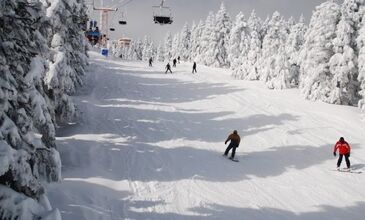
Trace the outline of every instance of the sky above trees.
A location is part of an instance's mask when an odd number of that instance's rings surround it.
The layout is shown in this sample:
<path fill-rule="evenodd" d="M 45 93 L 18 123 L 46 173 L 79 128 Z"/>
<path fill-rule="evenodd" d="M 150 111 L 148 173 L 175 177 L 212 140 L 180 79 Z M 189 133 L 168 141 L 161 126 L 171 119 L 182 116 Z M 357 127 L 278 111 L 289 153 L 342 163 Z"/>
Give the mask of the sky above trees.
<path fill-rule="evenodd" d="M 166 0 L 165 4 L 171 8 L 174 20 L 173 24 L 169 25 L 161 26 L 153 23 L 152 10 L 152 5 L 159 5 L 160 0 L 133 0 L 123 8 L 116 13 L 110 13 L 110 26 L 116 28 L 115 32 L 111 34 L 111 38 L 118 38 L 122 36 L 133 38 L 142 38 L 146 35 L 150 36 L 153 40 L 157 42 L 163 39 L 167 31 L 175 32 L 180 30 L 187 21 L 190 26 L 193 21 L 199 22 L 200 19 L 204 20 L 210 11 L 218 11 L 221 1 L 225 3 L 227 10 L 233 19 L 241 10 L 247 17 L 254 8 L 259 17 L 264 18 L 268 15 L 272 15 L 274 11 L 279 11 L 283 16 L 288 17 L 292 16 L 297 19 L 303 14 L 306 19 L 306 23 L 309 23 L 309 19 L 316 6 L 326 0 Z M 114 6 L 126 1 L 124 0 L 103 0 L 105 6 Z M 122 11 L 125 11 L 128 25 L 124 26 L 118 25 L 118 20 L 121 16 Z M 92 17 L 99 19 L 99 13 L 90 11 Z M 96 5 L 100 5 L 102 0 L 95 0 Z"/>

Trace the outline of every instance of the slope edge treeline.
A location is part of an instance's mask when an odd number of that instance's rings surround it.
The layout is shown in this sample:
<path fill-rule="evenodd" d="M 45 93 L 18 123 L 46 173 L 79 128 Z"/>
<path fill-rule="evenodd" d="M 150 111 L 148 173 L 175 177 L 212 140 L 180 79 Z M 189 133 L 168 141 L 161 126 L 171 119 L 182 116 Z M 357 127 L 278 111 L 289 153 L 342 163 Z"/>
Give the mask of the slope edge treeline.
<path fill-rule="evenodd" d="M 57 181 L 61 178 L 61 164 L 55 141 L 55 130 L 56 124 L 70 121 L 75 116 L 75 107 L 70 97 L 82 83 L 82 76 L 87 63 L 86 46 L 82 29 L 87 18 L 85 3 L 81 0 L 0 0 L 0 17 L 0 219 L 60 219 L 60 215 L 57 209 L 52 209 L 45 195 L 44 182 Z"/>
<path fill-rule="evenodd" d="M 297 22 L 292 18 L 285 20 L 278 11 L 264 20 L 256 16 L 255 10 L 247 19 L 241 11 L 235 19 L 231 19 L 223 3 L 217 13 L 210 12 L 205 21 L 193 24 L 190 29 L 187 23 L 180 32 L 174 35 L 167 33 L 164 41 L 157 46 L 147 37 L 142 41 L 135 40 L 129 48 L 116 48 L 116 54 L 126 59 L 132 59 L 147 60 L 150 56 L 156 60 L 166 62 L 179 56 L 186 61 L 194 61 L 210 66 L 230 68 L 235 78 L 246 80 L 261 80 L 271 89 L 278 89 L 299 88 L 303 96 L 310 100 L 319 100 L 334 104 L 359 106 L 365 112 L 365 0 L 344 0 L 342 4 L 329 0 L 316 7 L 308 25 L 306 25 L 302 16 Z"/>

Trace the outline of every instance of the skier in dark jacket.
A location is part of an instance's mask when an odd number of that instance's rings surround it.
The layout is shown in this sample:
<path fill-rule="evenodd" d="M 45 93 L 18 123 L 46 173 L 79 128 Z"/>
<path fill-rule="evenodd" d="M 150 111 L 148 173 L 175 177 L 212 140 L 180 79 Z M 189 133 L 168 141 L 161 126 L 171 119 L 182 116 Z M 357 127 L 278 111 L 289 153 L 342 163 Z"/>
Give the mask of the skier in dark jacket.
<path fill-rule="evenodd" d="M 178 60 L 179 65 L 180 63 L 180 56 L 178 56 L 178 59 L 177 57 Z"/>
<path fill-rule="evenodd" d="M 166 66 L 166 70 L 165 75 L 169 70 L 172 75 L 171 67 L 169 63 L 168 62 Z"/>
<path fill-rule="evenodd" d="M 237 147 L 238 149 L 240 142 L 240 137 L 237 132 L 237 130 L 234 130 L 232 134 L 229 135 L 225 142 L 226 145 L 229 140 L 230 142 L 230 143 L 228 147 L 226 149 L 224 153 L 224 156 L 228 156 L 229 151 L 232 149 L 231 157 L 228 159 L 234 159 L 235 154 L 236 150 Z"/>
<path fill-rule="evenodd" d="M 91 26 L 87 32 L 86 30 L 86 34 L 85 32 L 87 38 L 90 44 L 91 42 L 92 44 L 93 34 L 92 36 L 93 31 Z"/>
<path fill-rule="evenodd" d="M 177 58 L 173 59 L 173 67 L 176 67 L 177 60 L 175 59 Z"/>
<path fill-rule="evenodd" d="M 347 167 L 349 170 L 351 165 L 350 162 L 349 158 L 350 156 L 351 148 L 349 144 L 345 141 L 343 137 L 341 137 L 338 142 L 334 145 L 333 152 L 333 154 L 336 158 L 337 154 L 336 153 L 338 149 L 339 151 L 339 158 L 337 162 L 337 169 L 340 169 L 340 166 L 344 155 L 346 162 Z"/>
<path fill-rule="evenodd" d="M 197 67 L 196 62 L 193 63 L 193 68 L 192 73 L 195 73 L 193 72 L 197 73 L 196 67 L 196 65 Z"/>
<path fill-rule="evenodd" d="M 101 34 L 98 27 L 97 26 L 93 32 L 92 31 L 93 36 L 92 40 L 94 45 L 97 45 L 95 44 L 100 43 L 101 38 Z"/>
<path fill-rule="evenodd" d="M 153 60 L 151 56 L 149 59 L 149 66 L 152 67 L 152 64 Z"/>

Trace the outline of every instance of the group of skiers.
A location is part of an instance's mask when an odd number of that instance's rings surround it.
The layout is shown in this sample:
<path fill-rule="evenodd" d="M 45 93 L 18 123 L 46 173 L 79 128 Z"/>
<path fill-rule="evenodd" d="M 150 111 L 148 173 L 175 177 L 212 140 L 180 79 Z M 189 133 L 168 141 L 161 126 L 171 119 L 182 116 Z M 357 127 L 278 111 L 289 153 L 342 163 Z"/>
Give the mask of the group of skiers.
<path fill-rule="evenodd" d="M 169 72 L 172 74 L 171 66 L 169 62 L 168 62 L 165 67 L 165 73 L 166 75 L 168 71 Z M 180 63 L 180 56 L 178 56 L 177 59 L 175 57 L 172 62 L 173 62 L 173 67 L 176 67 L 177 62 L 179 65 Z M 195 61 L 193 64 L 192 71 L 192 73 L 197 73 L 197 65 Z M 152 57 L 149 60 L 149 66 L 152 67 L 153 60 Z"/>
<path fill-rule="evenodd" d="M 178 56 L 178 58 L 173 59 L 173 67 L 176 67 L 176 64 L 179 63 L 180 63 L 180 56 Z M 192 73 L 197 73 L 197 65 L 195 61 L 193 62 Z M 167 73 L 169 71 L 171 74 L 172 72 L 170 63 L 167 63 L 166 68 L 165 66 L 166 70 L 165 73 Z"/>
<path fill-rule="evenodd" d="M 347 170 L 350 170 L 351 166 L 350 159 L 349 161 L 351 151 L 351 147 L 350 146 L 345 140 L 343 137 L 340 137 L 339 141 L 337 141 L 333 148 L 333 154 L 336 158 L 337 154 L 337 151 L 339 151 L 339 157 L 337 163 L 337 170 L 340 170 L 340 168 L 342 161 L 343 157 L 345 157 L 346 164 L 347 166 Z M 229 140 L 230 142 L 223 155 L 224 156 L 228 156 L 229 151 L 232 150 L 231 155 L 228 159 L 234 160 L 235 155 L 236 151 L 236 148 L 238 148 L 241 141 L 241 139 L 239 135 L 238 134 L 237 130 L 234 130 L 228 137 L 225 142 L 226 145 Z"/>
<path fill-rule="evenodd" d="M 91 45 L 96 45 L 101 40 L 102 36 L 100 32 L 98 27 L 92 28 L 91 26 L 88 31 L 87 29 L 86 33 L 85 31 L 85 36 L 86 36 L 88 40 Z"/>
<path fill-rule="evenodd" d="M 86 32 L 85 30 L 85 35 L 91 45 L 93 45 L 93 46 L 99 43 L 101 43 L 101 41 L 105 41 L 104 42 L 108 39 L 106 39 L 106 35 L 101 33 L 98 26 L 97 27 L 97 22 L 93 20 L 91 20 L 89 24 L 89 28 Z"/>

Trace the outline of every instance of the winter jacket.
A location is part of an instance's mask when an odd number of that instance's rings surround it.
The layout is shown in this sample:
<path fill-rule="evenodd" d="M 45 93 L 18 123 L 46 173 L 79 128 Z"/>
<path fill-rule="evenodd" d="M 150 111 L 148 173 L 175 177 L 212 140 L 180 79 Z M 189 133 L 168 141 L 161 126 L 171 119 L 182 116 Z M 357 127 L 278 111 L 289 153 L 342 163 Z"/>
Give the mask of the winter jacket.
<path fill-rule="evenodd" d="M 234 147 L 238 147 L 240 143 L 240 136 L 237 134 L 231 133 L 233 134 L 230 134 L 225 142 L 226 144 L 229 141 L 231 141 L 230 144 L 231 145 Z"/>
<path fill-rule="evenodd" d="M 332 151 L 336 152 L 338 148 L 340 154 L 344 155 L 350 153 L 351 149 L 350 145 L 345 141 L 343 142 L 338 141 L 334 146 L 334 150 Z"/>

